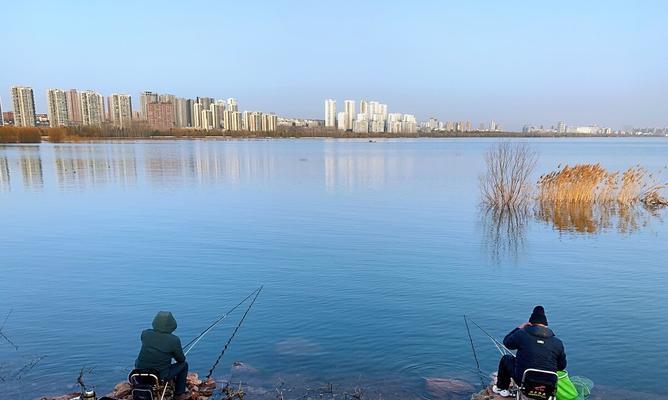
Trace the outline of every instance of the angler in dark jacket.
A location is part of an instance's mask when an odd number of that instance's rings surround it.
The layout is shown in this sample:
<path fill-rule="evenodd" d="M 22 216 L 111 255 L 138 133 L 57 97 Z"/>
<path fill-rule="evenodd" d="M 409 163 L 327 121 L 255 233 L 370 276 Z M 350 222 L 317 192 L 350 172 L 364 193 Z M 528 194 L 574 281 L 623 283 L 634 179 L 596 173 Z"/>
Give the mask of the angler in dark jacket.
<path fill-rule="evenodd" d="M 142 332 L 141 337 L 142 346 L 135 363 L 135 368 L 146 369 L 153 369 L 159 372 L 161 380 L 166 380 L 175 379 L 175 388 L 174 393 L 178 397 L 186 392 L 186 379 L 188 371 L 188 365 L 182 347 L 180 339 L 172 333 L 177 328 L 177 324 L 171 312 L 164 311 L 160 311 L 155 316 L 152 323 L 152 329 L 147 329 Z M 177 362 L 172 364 L 172 358 Z"/>
<path fill-rule="evenodd" d="M 494 392 L 506 397 L 510 395 L 508 390 L 511 378 L 518 384 L 521 382 L 524 371 L 530 368 L 545 370 L 555 372 L 566 368 L 567 362 L 563 344 L 547 326 L 548 324 L 543 306 L 535 306 L 528 323 L 523 324 L 512 331 L 504 338 L 503 343 L 509 350 L 517 350 L 516 356 L 504 355 L 499 364 L 497 383 L 493 388 Z"/>

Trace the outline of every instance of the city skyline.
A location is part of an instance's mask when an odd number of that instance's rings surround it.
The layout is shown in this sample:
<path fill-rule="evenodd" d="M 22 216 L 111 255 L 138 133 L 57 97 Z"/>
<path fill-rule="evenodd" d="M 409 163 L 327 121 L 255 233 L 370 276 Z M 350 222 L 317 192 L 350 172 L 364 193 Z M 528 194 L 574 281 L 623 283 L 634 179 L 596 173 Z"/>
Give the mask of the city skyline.
<path fill-rule="evenodd" d="M 412 110 L 420 121 L 433 117 L 457 120 L 487 121 L 495 119 L 512 130 L 520 130 L 526 123 L 547 124 L 564 119 L 578 125 L 597 123 L 610 126 L 668 126 L 666 104 L 668 55 L 662 50 L 668 39 L 668 29 L 662 17 L 668 12 L 668 3 L 653 1 L 631 4 L 620 2 L 562 2 L 555 4 L 417 1 L 411 4 L 371 1 L 360 4 L 339 0 L 332 8 L 320 3 L 249 1 L 239 5 L 206 1 L 197 8 L 182 2 L 166 8 L 151 0 L 138 4 L 120 0 L 83 3 L 34 1 L 8 3 L 3 10 L 8 15 L 30 15 L 26 18 L 7 18 L 0 31 L 7 39 L 4 54 L 17 55 L 0 61 L 0 88 L 24 84 L 43 94 L 50 88 L 87 87 L 102 93 L 139 93 L 147 88 L 192 99 L 201 93 L 238 97 L 251 109 L 272 110 L 281 115 L 304 118 L 321 118 L 322 98 L 380 98 L 402 110 Z M 160 40 L 152 40 L 155 23 L 169 28 Z M 37 97 L 37 110 L 46 110 L 46 98 Z M 241 21 L 234 17 L 242 12 L 255 18 Z M 61 52 L 63 42 L 71 49 L 86 49 Z M 99 46 L 113 41 L 125 46 Z M 198 60 L 198 73 L 192 68 L 192 60 Z M 125 29 L 113 28 L 122 20 Z"/>

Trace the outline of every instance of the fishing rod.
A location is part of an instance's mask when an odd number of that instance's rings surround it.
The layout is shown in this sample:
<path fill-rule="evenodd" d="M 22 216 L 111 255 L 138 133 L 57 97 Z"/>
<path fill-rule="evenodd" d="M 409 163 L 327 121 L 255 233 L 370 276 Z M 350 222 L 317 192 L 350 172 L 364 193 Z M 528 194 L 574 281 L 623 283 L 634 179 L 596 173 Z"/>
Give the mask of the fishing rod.
<path fill-rule="evenodd" d="M 259 286 L 261 287 L 256 291 L 255 296 L 249 305 L 242 317 L 224 346 L 220 354 L 206 376 L 206 379 L 209 379 L 213 373 L 214 370 L 218 365 L 229 345 L 239 329 L 246 317 L 259 295 L 263 288 L 263 286 Z"/>
<path fill-rule="evenodd" d="M 229 310 L 221 316 L 202 332 L 185 345 L 183 348 L 187 350 L 183 353 L 186 355 L 194 348 L 203 337 L 207 334 L 217 325 L 225 319 L 234 311 L 260 290 L 262 287 L 256 289 L 252 292 L 236 305 Z"/>
<path fill-rule="evenodd" d="M 475 361 L 479 378 L 481 382 L 481 386 L 484 387 L 486 386 L 482 377 L 483 376 L 479 363 L 477 356 L 476 350 L 471 335 L 467 317 L 464 314 L 464 318 L 467 331 Z"/>
<path fill-rule="evenodd" d="M 263 286 L 261 286 L 252 292 L 236 305 L 229 310 L 221 316 L 211 324 L 203 331 L 184 346 L 182 347 L 188 349 L 183 353 L 186 355 L 198 344 L 201 339 L 230 314 L 249 299 L 249 298 L 255 294 L 255 298 L 257 298 L 257 296 L 262 289 Z M 164 400 L 164 399 L 169 383 L 165 383 L 162 393 L 159 400 Z M 249 311 L 247 309 L 246 313 Z"/>
<path fill-rule="evenodd" d="M 502 355 L 507 355 L 505 354 L 513 355 L 513 354 L 504 344 L 500 342 L 474 321 L 465 317 L 468 320 L 472 323 L 479 329 L 490 339 L 491 339 L 501 354 Z"/>

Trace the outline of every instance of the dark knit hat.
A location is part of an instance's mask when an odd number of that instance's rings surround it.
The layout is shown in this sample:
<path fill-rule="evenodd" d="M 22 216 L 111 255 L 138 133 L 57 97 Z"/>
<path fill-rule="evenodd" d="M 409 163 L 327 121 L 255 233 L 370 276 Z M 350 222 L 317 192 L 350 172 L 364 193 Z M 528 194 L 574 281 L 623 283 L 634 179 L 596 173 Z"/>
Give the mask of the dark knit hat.
<path fill-rule="evenodd" d="M 544 308 L 539 305 L 534 308 L 529 320 L 530 324 L 537 324 L 548 325 L 548 322 L 546 317 Z"/>

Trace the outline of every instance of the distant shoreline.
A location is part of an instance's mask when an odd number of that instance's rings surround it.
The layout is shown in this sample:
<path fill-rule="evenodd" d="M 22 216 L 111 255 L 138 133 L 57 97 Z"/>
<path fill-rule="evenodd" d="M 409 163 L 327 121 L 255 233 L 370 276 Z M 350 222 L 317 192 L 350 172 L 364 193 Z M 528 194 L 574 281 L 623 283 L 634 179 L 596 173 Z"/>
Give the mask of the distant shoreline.
<path fill-rule="evenodd" d="M 91 141 L 132 140 L 186 140 L 205 139 L 224 140 L 247 139 L 345 139 L 355 139 L 372 141 L 378 139 L 416 139 L 487 138 L 503 139 L 520 138 L 667 138 L 668 135 L 636 135 L 602 134 L 597 135 L 585 134 L 563 133 L 492 132 L 484 131 L 460 132 L 425 132 L 393 134 L 384 132 L 380 133 L 356 133 L 349 131 L 339 131 L 334 129 L 285 127 L 275 131 L 261 132 L 238 131 L 175 129 L 167 131 L 161 131 L 145 129 L 119 129 L 111 127 L 71 127 L 39 128 L 35 127 L 25 128 L 0 126 L 0 143 L 39 143 L 43 141 L 54 143 L 71 143 Z"/>

